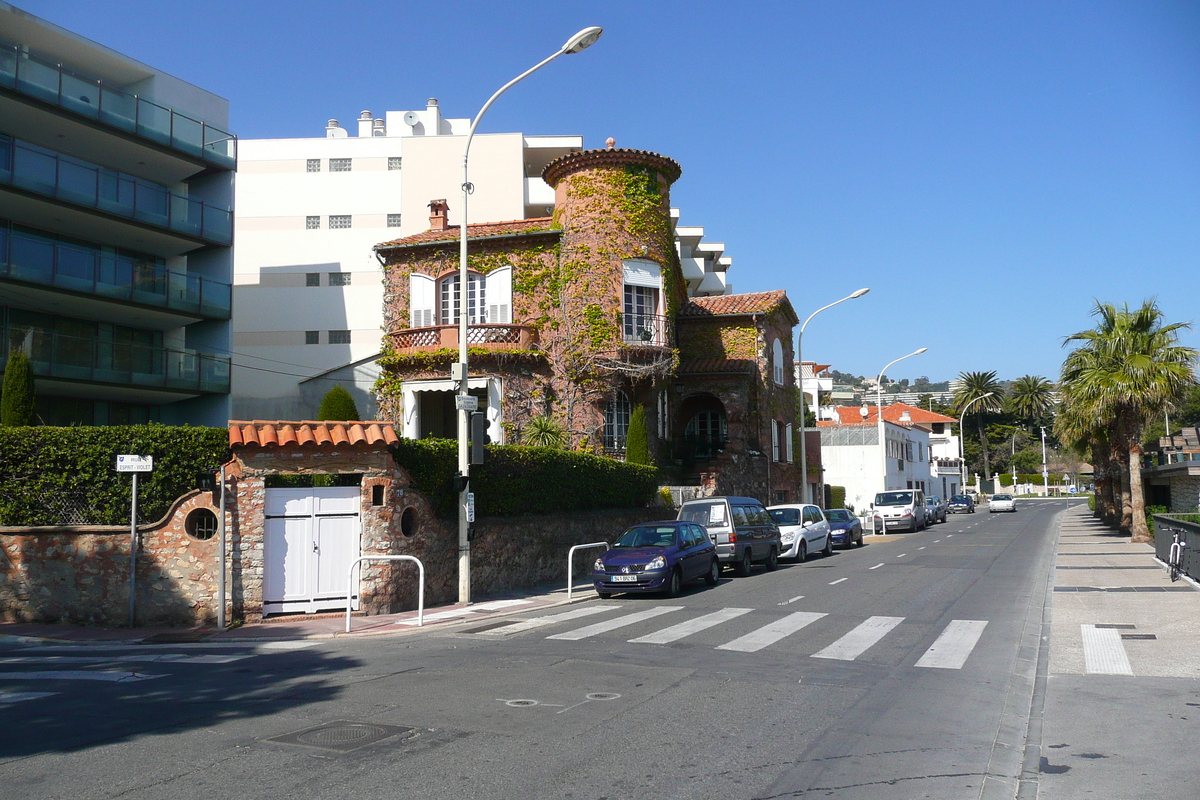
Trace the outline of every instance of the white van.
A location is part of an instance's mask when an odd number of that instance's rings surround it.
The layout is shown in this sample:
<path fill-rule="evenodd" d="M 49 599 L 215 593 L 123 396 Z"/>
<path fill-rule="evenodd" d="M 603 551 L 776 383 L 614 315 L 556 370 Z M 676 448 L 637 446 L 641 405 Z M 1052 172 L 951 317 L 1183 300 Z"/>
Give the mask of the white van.
<path fill-rule="evenodd" d="M 872 509 L 873 517 L 882 522 L 883 531 L 896 530 L 917 531 L 927 527 L 925 496 L 922 490 L 905 489 L 888 491 L 876 494 Z"/>

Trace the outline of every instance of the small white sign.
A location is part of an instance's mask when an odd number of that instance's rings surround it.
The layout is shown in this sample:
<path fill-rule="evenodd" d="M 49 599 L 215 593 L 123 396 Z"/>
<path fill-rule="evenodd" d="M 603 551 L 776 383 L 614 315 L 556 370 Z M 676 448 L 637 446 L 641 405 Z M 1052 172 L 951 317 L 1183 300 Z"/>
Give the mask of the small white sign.
<path fill-rule="evenodd" d="M 478 397 L 470 395 L 455 395 L 455 406 L 456 410 L 465 410 L 473 412 L 478 410 Z"/>
<path fill-rule="evenodd" d="M 466 500 L 467 520 L 470 524 L 475 522 L 475 501 L 473 492 L 466 492 Z"/>
<path fill-rule="evenodd" d="M 151 472 L 153 469 L 153 456 L 131 455 L 117 455 L 116 470 L 119 472 L 133 472 L 140 473 Z"/>

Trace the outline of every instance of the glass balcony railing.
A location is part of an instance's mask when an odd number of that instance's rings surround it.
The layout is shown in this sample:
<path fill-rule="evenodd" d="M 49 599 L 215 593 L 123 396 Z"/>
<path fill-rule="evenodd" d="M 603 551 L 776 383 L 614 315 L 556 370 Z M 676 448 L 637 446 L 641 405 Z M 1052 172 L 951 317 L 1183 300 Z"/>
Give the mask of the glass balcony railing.
<path fill-rule="evenodd" d="M 0 86 L 4 86 L 122 130 L 176 149 L 214 164 L 232 169 L 236 166 L 236 137 L 230 133 L 110 85 L 101 80 L 85 77 L 50 58 L 26 51 L 20 46 L 0 41 Z"/>
<path fill-rule="evenodd" d="M 193 314 L 212 319 L 229 319 L 231 315 L 231 284 L 168 268 L 152 260 L 59 241 L 52 238 L 15 229 L 0 220 L 0 276 L 32 283 L 87 293 L 98 296 Z"/>
<path fill-rule="evenodd" d="M 230 357 L 202 354 L 196 351 L 147 346 L 137 343 L 108 341 L 66 335 L 38 329 L 19 331 L 6 329 L 3 343 L 5 364 L 10 350 L 18 342 L 26 346 L 35 377 L 115 384 L 123 386 L 227 394 L 230 386 Z"/>
<path fill-rule="evenodd" d="M 232 211 L 213 206 L 198 199 L 175 193 L 157 184 L 0 135 L 0 183 L 22 188 L 82 206 L 110 213 L 223 245 L 232 244 Z"/>

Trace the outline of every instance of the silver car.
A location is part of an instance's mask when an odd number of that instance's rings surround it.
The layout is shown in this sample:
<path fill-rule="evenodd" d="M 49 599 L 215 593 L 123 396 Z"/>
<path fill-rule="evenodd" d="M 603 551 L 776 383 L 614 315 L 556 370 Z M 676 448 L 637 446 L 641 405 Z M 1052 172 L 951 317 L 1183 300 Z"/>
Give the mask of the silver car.
<path fill-rule="evenodd" d="M 767 507 L 767 511 L 779 528 L 782 545 L 780 557 L 794 559 L 798 562 L 804 562 L 810 554 L 819 551 L 827 556 L 832 554 L 832 543 L 829 524 L 820 508 L 816 505 L 804 504 L 785 504 Z"/>
<path fill-rule="evenodd" d="M 1015 500 L 1011 494 L 999 493 L 1001 494 L 993 494 L 988 501 L 988 509 L 989 513 L 1001 511 L 1010 512 L 1016 512 L 1017 509 Z"/>

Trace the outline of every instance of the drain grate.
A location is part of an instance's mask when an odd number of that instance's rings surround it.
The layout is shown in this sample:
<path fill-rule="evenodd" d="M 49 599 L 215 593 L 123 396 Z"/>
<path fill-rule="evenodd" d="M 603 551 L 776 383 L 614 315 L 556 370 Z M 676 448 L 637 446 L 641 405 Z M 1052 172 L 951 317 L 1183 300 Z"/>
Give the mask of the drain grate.
<path fill-rule="evenodd" d="M 1156 634 L 1140 633 L 1123 633 L 1120 638 L 1123 640 L 1156 640 Z"/>
<path fill-rule="evenodd" d="M 1099 623 L 1101 624 L 1096 624 L 1092 627 L 1099 629 L 1114 629 L 1131 630 L 1136 628 L 1136 625 L 1132 624 L 1118 623 Z"/>
<path fill-rule="evenodd" d="M 395 736 L 411 733 L 414 729 L 410 727 L 395 726 L 371 723 L 361 723 L 346 721 L 334 721 L 321 726 L 270 738 L 264 741 L 318 748 L 340 752 L 348 752 Z"/>

